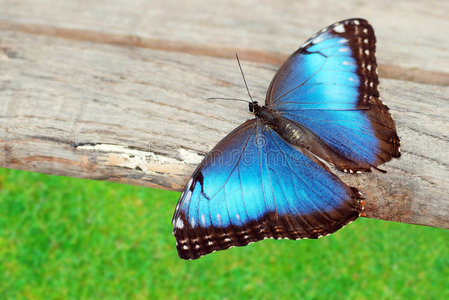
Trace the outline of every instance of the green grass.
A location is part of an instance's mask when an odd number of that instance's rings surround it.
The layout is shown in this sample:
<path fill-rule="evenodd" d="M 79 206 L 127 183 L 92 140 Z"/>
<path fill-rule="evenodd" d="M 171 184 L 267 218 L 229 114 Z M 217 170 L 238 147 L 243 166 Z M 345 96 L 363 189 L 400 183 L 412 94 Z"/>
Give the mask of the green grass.
<path fill-rule="evenodd" d="M 171 223 L 171 218 L 179 193 L 117 184 L 44 175 L 20 171 L 0 169 L 0 299 L 275 299 L 449 299 L 449 231 L 440 229 L 365 219 L 360 219 L 331 236 L 318 240 L 288 241 L 269 240 L 212 254 L 195 261 L 183 261 L 177 257 Z"/>

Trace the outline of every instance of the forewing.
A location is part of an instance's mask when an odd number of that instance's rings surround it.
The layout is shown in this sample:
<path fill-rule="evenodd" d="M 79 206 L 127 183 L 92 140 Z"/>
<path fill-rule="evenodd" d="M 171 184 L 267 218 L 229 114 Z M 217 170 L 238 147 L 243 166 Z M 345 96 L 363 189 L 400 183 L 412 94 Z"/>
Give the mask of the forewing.
<path fill-rule="evenodd" d="M 377 166 L 395 157 L 400 157 L 399 140 L 394 122 L 387 108 L 380 100 L 378 89 L 377 65 L 375 57 L 375 37 L 373 29 L 365 19 L 348 19 L 334 24 L 322 30 L 309 40 L 288 59 L 275 76 L 267 93 L 266 106 L 275 110 L 282 116 L 307 128 L 329 147 L 325 156 L 321 155 L 320 149 L 309 149 L 314 153 L 332 163 L 340 170 L 368 170 L 373 166 Z"/>

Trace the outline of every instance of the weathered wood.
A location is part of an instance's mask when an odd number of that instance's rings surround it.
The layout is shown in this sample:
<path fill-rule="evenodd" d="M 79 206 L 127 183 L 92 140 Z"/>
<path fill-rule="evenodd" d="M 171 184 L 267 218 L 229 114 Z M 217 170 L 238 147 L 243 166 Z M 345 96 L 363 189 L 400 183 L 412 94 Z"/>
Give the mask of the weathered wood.
<path fill-rule="evenodd" d="M 0 0 L 0 28 L 12 28 L 16 30 L 66 38 L 143 47 L 162 50 L 229 58 L 237 51 L 242 59 L 278 65 L 295 49 L 316 31 L 336 21 L 352 17 L 360 17 L 368 19 L 375 29 L 379 45 L 378 52 L 379 72 L 382 77 L 429 83 L 449 85 L 448 69 L 449 36 L 442 34 L 449 26 L 447 15 L 449 2 L 444 0 L 415 1 L 396 1 L 393 5 L 390 0 L 368 1 L 361 2 L 354 0 L 342 2 L 338 0 L 327 1 L 325 5 L 312 0 L 298 1 L 282 1 L 261 3 L 255 0 L 245 1 L 234 0 L 218 3 L 201 0 L 188 1 L 144 0 L 128 0 L 125 5 L 121 0 L 79 1 L 58 1 L 57 6 L 53 0 L 4 1 Z"/>
<path fill-rule="evenodd" d="M 231 9 L 222 9 L 199 2 L 176 2 L 180 7 L 169 9 L 160 5 L 153 10 L 143 1 L 128 2 L 123 12 L 115 2 L 89 4 L 66 2 L 69 7 L 54 5 L 53 1 L 11 2 L 0 1 L 0 150 L 0 166 L 52 174 L 112 181 L 179 190 L 205 153 L 232 129 L 250 117 L 244 103 L 212 102 L 203 99 L 214 96 L 244 97 L 245 93 L 233 55 L 234 50 L 239 52 L 253 94 L 261 100 L 280 61 L 319 28 L 339 19 L 354 16 L 366 17 L 374 24 L 379 42 L 379 60 L 382 64 L 381 94 L 396 120 L 402 143 L 402 157 L 385 165 L 388 174 L 373 173 L 356 175 L 337 174 L 347 183 L 358 187 L 367 197 L 367 217 L 449 228 L 449 87 L 449 37 L 434 33 L 439 27 L 443 33 L 449 22 L 435 6 L 448 6 L 436 0 L 430 12 L 428 3 L 401 6 L 401 12 L 383 9 L 387 2 L 367 3 L 363 6 L 347 7 L 338 13 L 328 4 L 318 13 L 313 3 L 283 3 L 272 7 L 268 4 L 240 3 Z M 419 21 L 427 13 L 432 14 L 425 26 Z M 437 83 L 442 86 L 414 83 L 409 81 Z M 108 7 L 107 13 L 99 17 L 103 7 Z M 410 81 L 391 80 L 384 77 L 406 79 Z M 409 16 L 396 22 L 402 14 Z"/>

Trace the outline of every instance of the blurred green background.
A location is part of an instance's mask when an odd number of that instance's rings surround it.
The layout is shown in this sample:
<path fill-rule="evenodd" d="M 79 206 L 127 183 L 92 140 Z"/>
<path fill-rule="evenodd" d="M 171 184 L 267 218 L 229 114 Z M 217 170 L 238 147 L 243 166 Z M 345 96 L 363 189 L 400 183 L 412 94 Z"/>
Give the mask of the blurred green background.
<path fill-rule="evenodd" d="M 171 218 L 179 193 L 118 184 L 52 176 L 0 168 L 0 299 L 247 299 L 449 299 L 449 231 L 440 229 L 381 221 L 362 218 L 334 234 L 319 240 L 287 241 L 266 240 L 246 247 L 217 252 L 195 261 L 183 261 L 177 257 L 171 222 Z"/>

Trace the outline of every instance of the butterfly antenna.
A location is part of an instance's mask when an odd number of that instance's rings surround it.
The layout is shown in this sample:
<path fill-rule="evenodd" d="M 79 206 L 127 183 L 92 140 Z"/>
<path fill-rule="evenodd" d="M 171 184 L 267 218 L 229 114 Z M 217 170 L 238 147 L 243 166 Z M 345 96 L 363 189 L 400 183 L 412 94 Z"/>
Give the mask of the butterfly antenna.
<path fill-rule="evenodd" d="M 232 98 L 216 97 L 210 97 L 212 98 L 207 98 L 207 100 L 228 100 L 237 101 L 251 103 L 250 101 L 243 99 L 236 98 Z"/>
<path fill-rule="evenodd" d="M 241 75 L 242 75 L 245 86 L 250 99 L 251 99 L 251 102 L 255 102 L 254 101 L 250 93 L 245 77 L 240 63 L 239 58 L 236 52 L 236 58 L 239 66 L 240 72 L 241 70 Z"/>

